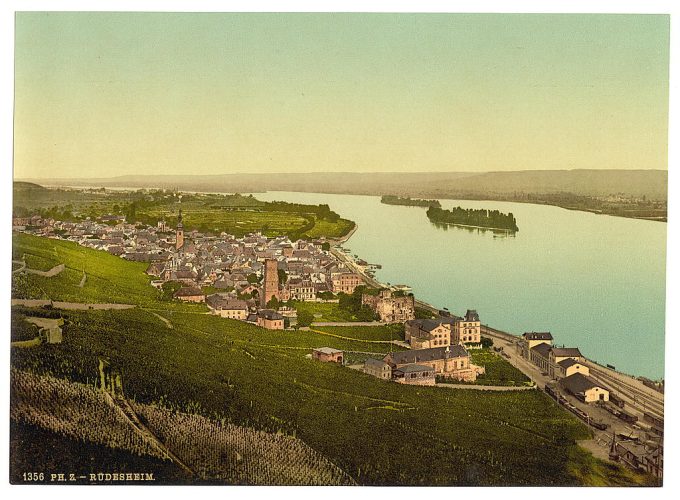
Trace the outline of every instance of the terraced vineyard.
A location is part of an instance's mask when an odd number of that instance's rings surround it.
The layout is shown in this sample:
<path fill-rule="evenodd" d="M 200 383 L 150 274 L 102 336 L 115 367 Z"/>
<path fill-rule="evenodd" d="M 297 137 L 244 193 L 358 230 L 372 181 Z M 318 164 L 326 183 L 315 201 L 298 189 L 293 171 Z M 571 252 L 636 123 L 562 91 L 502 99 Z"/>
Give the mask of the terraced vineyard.
<path fill-rule="evenodd" d="M 160 292 L 150 285 L 151 278 L 144 273 L 149 264 L 136 262 L 130 262 L 104 252 L 83 247 L 73 242 L 49 239 L 21 233 L 14 233 L 12 241 L 13 245 L 13 259 L 25 257 L 27 262 L 40 262 L 40 268 L 49 268 L 61 264 L 65 264 L 65 270 L 56 276 L 50 277 L 28 274 L 13 274 L 12 298 L 20 298 L 46 299 L 88 303 L 116 303 L 133 304 L 151 307 L 159 304 Z M 163 308 L 172 310 L 207 311 L 204 305 L 163 302 Z M 87 274 L 87 279 L 81 288 L 83 272 Z"/>
<path fill-rule="evenodd" d="M 134 411 L 156 438 L 196 474 L 198 479 L 233 484 L 282 485 L 349 485 L 355 483 L 347 474 L 299 440 L 286 435 L 268 433 L 209 419 L 201 416 L 178 412 L 155 406 L 132 403 Z M 155 442 L 136 431 L 121 409 L 105 393 L 90 386 L 45 376 L 37 376 L 27 372 L 12 370 L 11 377 L 12 404 L 10 417 L 16 424 L 38 428 L 73 440 L 131 453 L 138 456 L 167 460 L 168 456 Z"/>
<path fill-rule="evenodd" d="M 134 432 L 123 412 L 112 403 L 103 393 L 90 386 L 70 382 L 52 377 L 44 376 L 40 377 L 24 371 L 11 370 L 11 397 L 10 418 L 20 423 L 33 425 L 73 439 L 86 441 L 112 448 L 127 451 L 137 455 L 145 455 L 162 459 L 168 457 L 153 443 Z"/>
<path fill-rule="evenodd" d="M 155 406 L 135 404 L 134 409 L 152 431 L 177 455 L 195 471 L 200 479 L 225 481 L 230 484 L 269 485 L 351 485 L 355 482 L 340 469 L 299 440 L 282 434 L 273 434 L 242 427 L 220 421 L 211 420 L 201 416 L 177 412 Z"/>

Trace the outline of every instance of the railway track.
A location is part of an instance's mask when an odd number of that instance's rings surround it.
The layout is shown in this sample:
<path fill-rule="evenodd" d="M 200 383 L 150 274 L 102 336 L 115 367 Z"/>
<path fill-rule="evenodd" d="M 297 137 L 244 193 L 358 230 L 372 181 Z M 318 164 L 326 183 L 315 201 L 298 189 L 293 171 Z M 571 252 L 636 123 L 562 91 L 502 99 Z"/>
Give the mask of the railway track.
<path fill-rule="evenodd" d="M 625 381 L 625 376 L 618 374 L 612 374 L 592 361 L 586 360 L 591 372 L 591 376 L 615 391 L 620 395 L 625 398 L 627 403 L 643 412 L 650 412 L 660 417 L 664 416 L 664 408 L 663 395 L 652 393 L 653 389 L 643 389 L 630 382 Z M 487 326 L 482 326 L 481 329 L 482 334 L 498 338 L 505 341 L 515 343 L 520 339 L 516 336 Z"/>
<path fill-rule="evenodd" d="M 644 412 L 650 412 L 660 417 L 664 415 L 664 407 L 663 396 L 659 394 L 660 397 L 656 397 L 627 382 L 621 378 L 613 375 L 589 362 L 588 364 L 593 378 L 600 381 L 618 392 L 619 395 L 627 399 L 627 403 Z"/>

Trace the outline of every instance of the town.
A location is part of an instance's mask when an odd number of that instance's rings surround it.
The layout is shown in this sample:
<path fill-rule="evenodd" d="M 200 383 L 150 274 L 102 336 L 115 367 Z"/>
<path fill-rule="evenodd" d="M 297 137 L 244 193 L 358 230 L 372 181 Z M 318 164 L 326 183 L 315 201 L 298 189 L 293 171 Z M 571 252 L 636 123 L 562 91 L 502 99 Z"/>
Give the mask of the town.
<path fill-rule="evenodd" d="M 484 366 L 473 363 L 471 353 L 496 336 L 497 341 L 511 338 L 482 325 L 477 310 L 468 310 L 463 317 L 429 306 L 430 318 L 416 318 L 417 300 L 401 286 L 370 288 L 377 283 L 358 266 L 330 250 L 337 242 L 321 239 L 292 241 L 284 236 L 268 238 L 257 232 L 239 238 L 226 233 L 215 235 L 185 230 L 182 212 L 180 207 L 174 228 L 163 219 L 155 226 L 127 223 L 123 215 L 105 215 L 94 221 L 66 222 L 38 216 L 13 218 L 13 229 L 35 235 L 63 239 L 128 260 L 149 263 L 146 272 L 151 278 L 151 285 L 182 302 L 205 303 L 210 313 L 225 318 L 247 322 L 269 330 L 295 329 L 299 327 L 295 302 L 337 302 L 340 294 L 351 295 L 361 286 L 361 306 L 371 309 L 374 324 L 401 324 L 404 329 L 404 350 L 395 350 L 378 359 L 371 357 L 351 367 L 376 378 L 401 384 L 435 386 L 474 384 L 485 372 Z M 606 447 L 608 458 L 661 479 L 663 468 L 663 425 L 662 408 L 645 406 L 639 412 L 639 403 L 623 396 L 627 388 L 612 377 L 607 385 L 601 369 L 596 378 L 591 373 L 592 364 L 577 348 L 554 345 L 550 332 L 527 332 L 518 338 L 511 336 L 515 352 L 496 346 L 495 351 L 529 376 L 533 388 L 540 381 L 546 393 L 585 422 L 601 432 L 600 447 Z M 347 365 L 343 350 L 326 347 L 312 349 L 311 358 L 321 361 Z M 626 398 L 634 410 L 624 410 Z"/>

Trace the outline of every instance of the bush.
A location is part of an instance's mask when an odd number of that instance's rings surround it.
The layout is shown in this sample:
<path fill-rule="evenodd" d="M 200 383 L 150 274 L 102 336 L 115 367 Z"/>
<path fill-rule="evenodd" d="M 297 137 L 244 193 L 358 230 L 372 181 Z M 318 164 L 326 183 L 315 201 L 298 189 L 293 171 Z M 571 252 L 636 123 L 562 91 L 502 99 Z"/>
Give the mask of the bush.
<path fill-rule="evenodd" d="M 303 327 L 307 327 L 311 325 L 314 320 L 314 315 L 310 312 L 306 311 L 302 310 L 304 311 L 298 311 L 297 324 L 298 326 Z"/>

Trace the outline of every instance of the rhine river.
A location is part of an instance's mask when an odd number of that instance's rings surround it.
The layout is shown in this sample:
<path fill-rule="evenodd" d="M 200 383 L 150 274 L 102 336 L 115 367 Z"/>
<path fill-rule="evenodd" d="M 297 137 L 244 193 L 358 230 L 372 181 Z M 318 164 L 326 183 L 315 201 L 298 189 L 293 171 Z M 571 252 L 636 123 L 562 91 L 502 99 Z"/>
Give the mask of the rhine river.
<path fill-rule="evenodd" d="M 254 195 L 259 199 L 315 204 L 326 203 L 339 214 L 356 222 L 359 228 L 343 246 L 368 262 L 382 265 L 375 278 L 384 283 L 410 285 L 417 298 L 460 315 L 468 309 L 476 309 L 483 323 L 516 334 L 528 331 L 551 331 L 556 345 L 577 346 L 584 355 L 602 364 L 612 364 L 618 371 L 657 379 L 664 375 L 664 331 L 666 223 L 605 216 L 548 206 L 506 202 L 440 200 L 444 209 L 454 207 L 495 209 L 514 213 L 520 230 L 514 237 L 499 236 L 489 231 L 449 226 L 445 229 L 437 228 L 427 219 L 424 208 L 380 204 L 380 196 L 336 195 L 311 193 L 269 192 Z"/>

